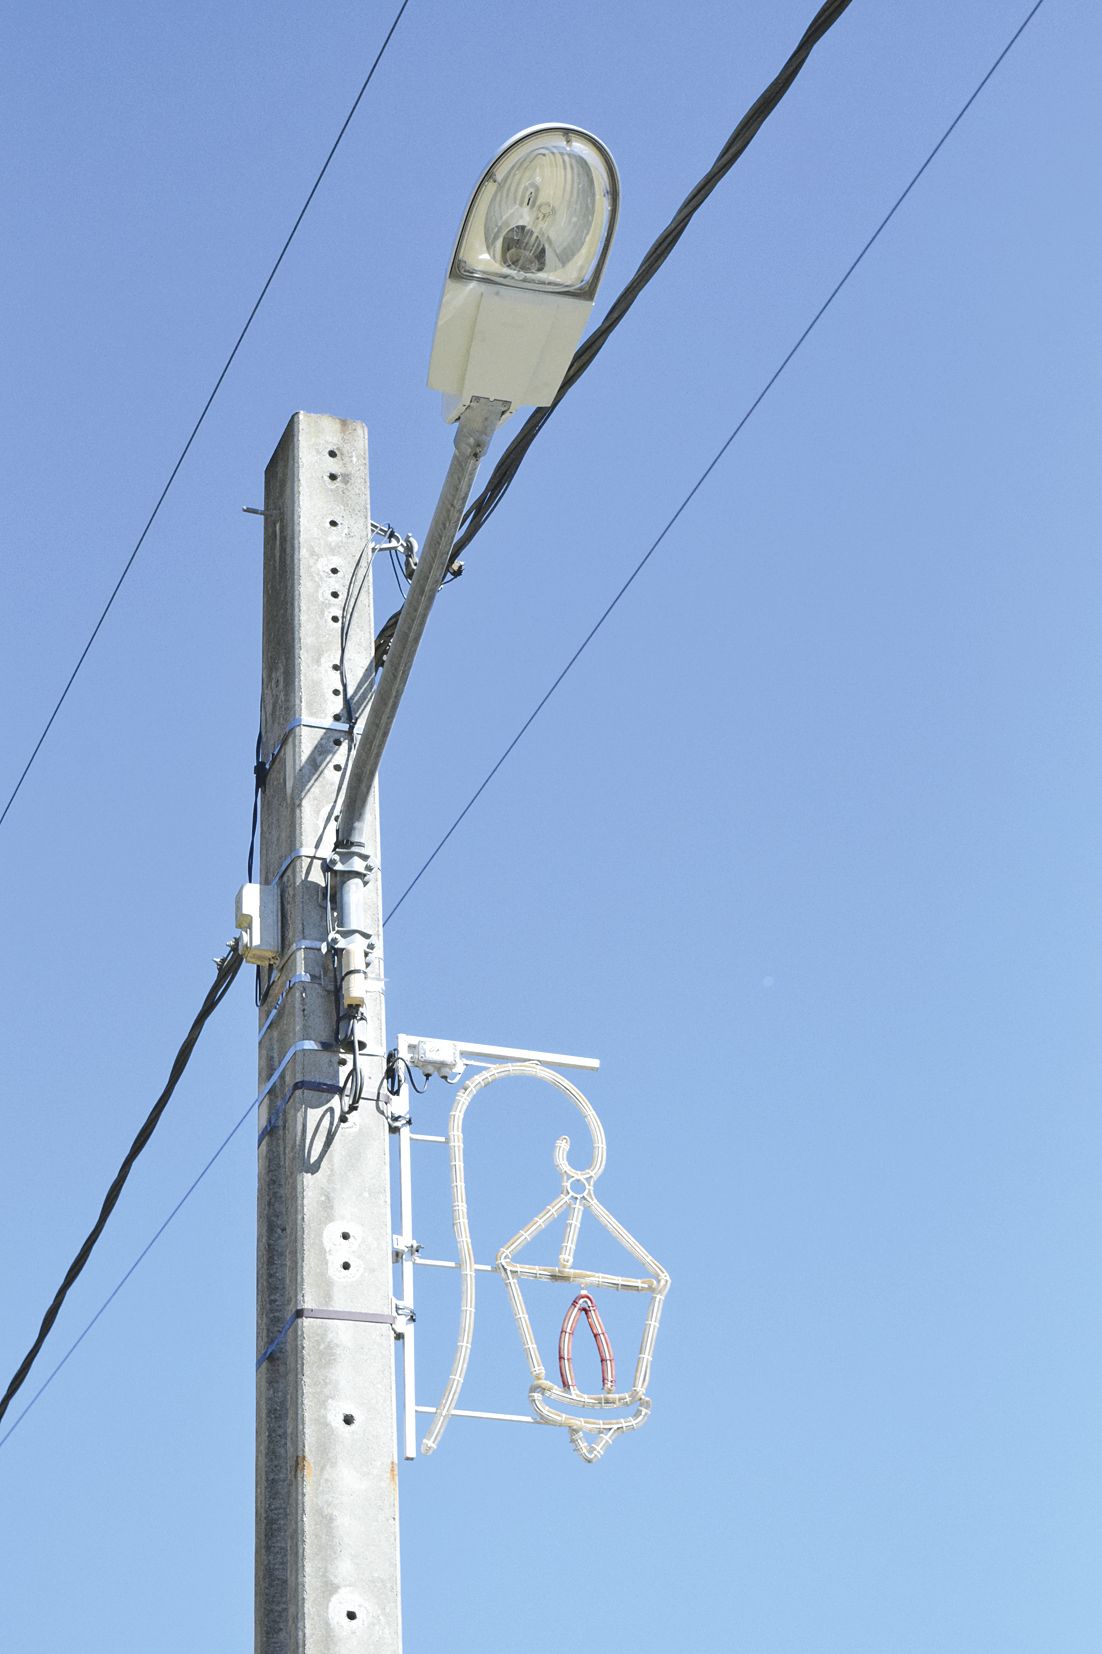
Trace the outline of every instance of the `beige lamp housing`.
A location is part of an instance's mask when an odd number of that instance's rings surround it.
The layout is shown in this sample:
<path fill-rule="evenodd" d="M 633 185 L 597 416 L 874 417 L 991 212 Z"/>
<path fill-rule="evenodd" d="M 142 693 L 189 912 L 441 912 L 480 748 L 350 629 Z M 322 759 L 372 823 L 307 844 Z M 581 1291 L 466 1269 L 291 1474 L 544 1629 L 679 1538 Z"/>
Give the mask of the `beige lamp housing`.
<path fill-rule="evenodd" d="M 565 124 L 530 127 L 501 148 L 474 192 L 457 240 L 440 305 L 427 383 L 445 394 L 445 418 L 456 420 L 475 395 L 521 406 L 546 406 L 553 402 L 592 309 L 619 213 L 619 179 L 611 154 L 595 136 Z"/>

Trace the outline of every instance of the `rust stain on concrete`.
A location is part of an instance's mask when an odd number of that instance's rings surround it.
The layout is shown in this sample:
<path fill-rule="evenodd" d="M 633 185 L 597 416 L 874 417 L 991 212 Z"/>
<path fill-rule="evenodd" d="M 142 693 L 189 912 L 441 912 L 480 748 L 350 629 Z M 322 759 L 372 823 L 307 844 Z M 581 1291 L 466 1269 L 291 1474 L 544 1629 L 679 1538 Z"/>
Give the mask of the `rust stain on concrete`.
<path fill-rule="evenodd" d="M 295 1473 L 301 1475 L 304 1480 L 311 1479 L 313 1472 L 312 1463 L 306 1455 L 300 1455 L 296 1457 L 295 1466 Z"/>

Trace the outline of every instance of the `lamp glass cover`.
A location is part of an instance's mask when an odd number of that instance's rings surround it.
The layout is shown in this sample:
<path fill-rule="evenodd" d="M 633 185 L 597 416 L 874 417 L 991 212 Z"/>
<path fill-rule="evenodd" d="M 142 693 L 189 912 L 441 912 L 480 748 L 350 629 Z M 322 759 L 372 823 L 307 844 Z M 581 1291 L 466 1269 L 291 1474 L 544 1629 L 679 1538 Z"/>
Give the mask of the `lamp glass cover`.
<path fill-rule="evenodd" d="M 471 203 L 455 253 L 454 270 L 456 275 L 527 288 L 582 294 L 592 288 L 614 224 L 617 186 L 608 154 L 584 134 L 569 128 L 552 126 L 527 135 L 506 148 L 483 179 Z"/>

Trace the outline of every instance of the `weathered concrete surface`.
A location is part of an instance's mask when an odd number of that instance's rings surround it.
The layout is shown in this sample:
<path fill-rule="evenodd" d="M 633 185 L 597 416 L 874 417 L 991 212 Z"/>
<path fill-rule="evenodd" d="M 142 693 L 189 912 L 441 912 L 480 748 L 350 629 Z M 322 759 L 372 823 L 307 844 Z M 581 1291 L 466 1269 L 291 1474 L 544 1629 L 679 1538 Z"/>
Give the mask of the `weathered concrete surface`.
<path fill-rule="evenodd" d="M 376 871 L 368 886 L 368 924 L 376 938 L 367 1008 L 364 1106 L 342 1127 L 332 1092 L 345 1071 L 337 1056 L 332 961 L 319 947 L 329 933 L 323 858 L 333 845 L 334 810 L 349 754 L 339 732 L 299 726 L 288 735 L 267 779 L 263 803 L 260 878 L 270 883 L 294 850 L 319 853 L 293 860 L 280 877 L 283 958 L 259 1014 L 262 1025 L 288 990 L 259 1046 L 260 1091 L 286 1062 L 261 1105 L 257 1131 L 284 1109 L 258 1149 L 258 1355 L 298 1308 L 390 1312 L 392 1283 L 387 1127 L 373 1105 L 385 1048 L 380 880 Z M 395 1425 L 394 1333 L 388 1325 L 299 1318 L 257 1374 L 256 1654 L 334 1654 L 351 1648 L 401 1654 Z M 370 538 L 366 430 L 359 423 L 299 412 L 291 421 L 265 474 L 263 753 L 269 754 L 295 719 L 323 725 L 344 719 L 338 663 L 342 603 L 357 557 Z M 360 700 L 374 636 L 370 583 L 359 598 L 346 649 L 346 678 Z M 368 851 L 379 868 L 377 798 L 368 817 Z M 302 1041 L 325 1047 L 286 1057 Z"/>

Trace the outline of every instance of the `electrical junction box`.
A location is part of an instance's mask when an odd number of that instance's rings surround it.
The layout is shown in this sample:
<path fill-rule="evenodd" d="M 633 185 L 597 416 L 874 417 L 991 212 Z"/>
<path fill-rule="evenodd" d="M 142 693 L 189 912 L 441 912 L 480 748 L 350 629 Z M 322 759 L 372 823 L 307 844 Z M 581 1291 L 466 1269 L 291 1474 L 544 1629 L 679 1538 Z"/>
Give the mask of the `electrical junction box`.
<path fill-rule="evenodd" d="M 235 922 L 240 933 L 238 947 L 246 962 L 260 965 L 277 963 L 280 956 L 280 927 L 279 892 L 276 886 L 251 883 L 242 886 L 237 894 Z"/>
<path fill-rule="evenodd" d="M 400 1040 L 400 1053 L 411 1066 L 417 1068 L 426 1076 L 435 1075 L 450 1079 L 458 1078 L 465 1066 L 461 1058 L 459 1045 L 454 1042 L 424 1038 Z"/>

